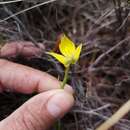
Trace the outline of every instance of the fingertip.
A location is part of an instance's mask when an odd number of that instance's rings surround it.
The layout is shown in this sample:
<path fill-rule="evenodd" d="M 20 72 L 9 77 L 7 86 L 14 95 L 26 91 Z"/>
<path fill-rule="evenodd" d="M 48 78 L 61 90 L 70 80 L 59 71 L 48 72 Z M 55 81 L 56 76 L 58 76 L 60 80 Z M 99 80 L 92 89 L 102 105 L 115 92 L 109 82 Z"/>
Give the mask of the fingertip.
<path fill-rule="evenodd" d="M 74 92 L 73 88 L 69 85 L 67 85 L 69 84 L 65 85 L 64 90 L 69 93 L 73 95 L 74 93 Z"/>
<path fill-rule="evenodd" d="M 72 94 L 69 93 L 64 91 L 61 91 L 55 94 L 55 95 L 50 98 L 46 106 L 48 112 L 52 117 L 56 118 L 60 118 L 70 110 L 74 103 L 74 99 L 72 95 Z"/>

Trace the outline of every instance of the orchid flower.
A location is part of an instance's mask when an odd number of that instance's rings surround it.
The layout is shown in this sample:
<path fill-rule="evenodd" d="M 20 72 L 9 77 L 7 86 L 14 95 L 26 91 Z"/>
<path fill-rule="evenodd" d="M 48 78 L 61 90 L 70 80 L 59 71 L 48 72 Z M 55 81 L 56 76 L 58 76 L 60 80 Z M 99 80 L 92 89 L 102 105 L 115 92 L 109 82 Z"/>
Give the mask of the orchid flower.
<path fill-rule="evenodd" d="M 61 53 L 62 54 L 60 54 L 53 52 L 48 52 L 48 54 L 52 56 L 58 60 L 59 62 L 63 64 L 66 69 L 64 78 L 62 88 L 64 88 L 65 83 L 66 85 L 68 74 L 69 68 L 71 64 L 75 64 L 78 60 L 79 59 L 82 47 L 82 44 L 80 44 L 77 48 L 75 45 L 66 35 L 63 35 L 61 38 L 59 45 L 59 49 Z"/>

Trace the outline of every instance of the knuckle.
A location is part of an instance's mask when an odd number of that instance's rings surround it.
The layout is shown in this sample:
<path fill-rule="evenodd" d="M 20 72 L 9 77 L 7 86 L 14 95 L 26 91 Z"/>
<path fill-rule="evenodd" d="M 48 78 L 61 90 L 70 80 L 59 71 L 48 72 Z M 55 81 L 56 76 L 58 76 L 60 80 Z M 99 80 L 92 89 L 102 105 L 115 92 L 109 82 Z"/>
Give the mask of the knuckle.
<path fill-rule="evenodd" d="M 23 114 L 23 118 L 22 119 L 23 123 L 27 130 L 36 130 L 36 127 L 38 123 L 38 121 L 35 116 L 36 115 L 32 113 L 28 106 L 27 107 L 26 105 L 25 110 Z M 35 124 L 34 125 L 34 123 L 35 123 Z"/>
<path fill-rule="evenodd" d="M 22 121 L 24 125 L 24 127 L 28 130 L 32 130 L 43 129 L 45 124 L 43 124 L 45 123 L 41 121 L 40 117 L 41 116 L 37 114 L 37 111 L 36 113 L 32 112 L 32 110 L 30 106 L 26 105 L 24 109 L 25 109 L 23 114 Z"/>

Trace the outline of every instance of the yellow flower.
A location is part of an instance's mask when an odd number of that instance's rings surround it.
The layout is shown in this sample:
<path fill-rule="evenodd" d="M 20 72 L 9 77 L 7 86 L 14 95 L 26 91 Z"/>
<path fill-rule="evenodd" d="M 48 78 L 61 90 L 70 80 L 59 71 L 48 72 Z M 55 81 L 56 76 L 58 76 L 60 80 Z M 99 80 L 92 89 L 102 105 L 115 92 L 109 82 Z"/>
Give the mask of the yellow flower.
<path fill-rule="evenodd" d="M 78 60 L 81 52 L 82 46 L 82 44 L 80 44 L 76 49 L 75 45 L 67 36 L 63 35 L 61 38 L 60 44 L 59 45 L 59 49 L 61 53 L 62 54 L 58 54 L 53 52 L 49 52 L 47 53 L 54 57 L 66 67 L 66 68 L 70 66 L 70 64 L 75 64 Z"/>

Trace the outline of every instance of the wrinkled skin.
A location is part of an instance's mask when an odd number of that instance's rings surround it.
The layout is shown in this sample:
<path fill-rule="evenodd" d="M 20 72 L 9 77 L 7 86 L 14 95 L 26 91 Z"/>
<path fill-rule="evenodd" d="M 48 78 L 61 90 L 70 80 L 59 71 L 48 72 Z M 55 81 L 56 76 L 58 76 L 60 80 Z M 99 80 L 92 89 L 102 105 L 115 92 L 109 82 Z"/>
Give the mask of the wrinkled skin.
<path fill-rule="evenodd" d="M 45 46 L 41 43 L 38 43 L 36 47 L 32 42 L 23 41 L 25 42 L 21 41 L 18 41 L 20 42 L 13 42 L 7 43 L 3 46 L 1 47 L 0 54 L 1 57 L 16 57 L 18 55 L 24 56 L 26 58 L 31 58 L 35 56 L 40 56 L 43 52 L 45 50 Z"/>
<path fill-rule="evenodd" d="M 73 92 L 72 88 L 68 85 L 67 84 L 64 90 L 60 90 L 60 82 L 56 79 L 50 75 L 44 72 L 39 71 L 29 67 L 14 63 L 10 62 L 9 61 L 0 59 L 0 92 L 7 91 L 5 90 L 19 92 L 29 94 L 35 92 L 39 93 L 28 101 L 26 102 L 19 108 L 8 117 L 0 122 L 0 130 L 45 130 L 49 128 L 57 119 L 62 118 L 64 114 L 68 112 L 73 105 L 74 101 L 73 96 Z M 13 54 L 14 54 L 13 50 L 11 53 L 13 52 Z"/>

